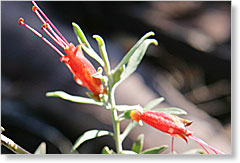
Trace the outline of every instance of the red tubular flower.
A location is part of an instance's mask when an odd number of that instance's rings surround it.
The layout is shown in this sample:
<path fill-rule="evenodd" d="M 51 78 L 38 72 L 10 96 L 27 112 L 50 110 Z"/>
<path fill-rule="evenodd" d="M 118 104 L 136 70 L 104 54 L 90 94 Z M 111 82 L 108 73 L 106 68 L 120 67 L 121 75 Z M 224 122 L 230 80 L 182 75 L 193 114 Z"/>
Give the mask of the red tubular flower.
<path fill-rule="evenodd" d="M 41 28 L 46 32 L 46 34 L 62 48 L 63 48 L 65 52 L 68 55 L 65 55 L 37 31 L 27 24 L 25 23 L 23 18 L 20 18 L 18 22 L 20 25 L 24 25 L 26 27 L 39 37 L 44 41 L 58 53 L 61 57 L 61 62 L 63 61 L 69 69 L 73 74 L 73 77 L 77 84 L 86 87 L 93 93 L 95 97 L 99 99 L 99 94 L 101 94 L 105 93 L 105 90 L 102 84 L 100 79 L 96 78 L 93 78 L 92 75 L 96 73 L 96 70 L 92 64 L 88 60 L 84 55 L 81 49 L 81 44 L 76 47 L 71 43 L 68 42 L 58 30 L 50 20 L 38 6 L 34 1 L 32 1 L 33 5 L 34 5 L 32 9 L 38 17 L 42 22 L 43 24 Z"/>
<path fill-rule="evenodd" d="M 214 148 L 206 143 L 202 140 L 192 135 L 192 133 L 188 130 L 185 128 L 190 125 L 191 125 L 192 121 L 189 121 L 178 117 L 174 115 L 172 115 L 162 112 L 158 112 L 146 111 L 142 113 L 136 110 L 132 110 L 130 114 L 132 120 L 139 122 L 141 120 L 151 126 L 157 129 L 174 137 L 178 137 L 182 138 L 188 143 L 187 137 L 195 141 L 196 142 L 209 154 L 209 153 L 204 146 L 208 147 L 210 149 L 215 153 L 218 154 L 218 153 L 223 154 L 225 154 L 224 153 Z"/>

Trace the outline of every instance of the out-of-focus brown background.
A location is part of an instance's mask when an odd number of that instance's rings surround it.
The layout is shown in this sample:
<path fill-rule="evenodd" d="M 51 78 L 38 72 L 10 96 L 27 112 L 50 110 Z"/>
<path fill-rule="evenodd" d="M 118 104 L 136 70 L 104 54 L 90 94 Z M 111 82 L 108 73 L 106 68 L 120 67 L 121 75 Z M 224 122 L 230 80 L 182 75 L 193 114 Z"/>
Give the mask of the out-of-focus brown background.
<path fill-rule="evenodd" d="M 97 43 L 90 37 L 94 34 L 98 34 L 104 38 L 113 68 L 139 38 L 149 31 L 154 31 L 160 46 L 150 46 L 137 72 L 119 86 L 116 93 L 117 104 L 139 104 L 143 105 L 155 98 L 161 96 L 165 97 L 165 102 L 157 107 L 176 106 L 188 111 L 188 115 L 183 117 L 194 121 L 189 128 L 196 135 L 215 147 L 227 153 L 231 153 L 231 2 L 219 2 L 214 2 L 38 2 L 40 6 L 68 40 L 77 45 L 77 40 L 72 29 L 71 22 L 75 22 L 81 26 L 93 47 L 97 50 Z M 45 98 L 45 93 L 49 91 L 62 90 L 74 95 L 80 95 L 85 96 L 86 88 L 80 87 L 73 81 L 72 75 L 63 63 L 60 63 L 58 55 L 40 39 L 28 30 L 17 24 L 19 17 L 24 17 L 25 21 L 40 31 L 41 24 L 31 9 L 31 2 L 1 2 L 1 124 L 6 130 L 4 134 L 32 153 L 43 140 L 47 143 L 47 153 L 69 153 L 71 146 L 84 131 L 91 129 L 101 129 L 112 130 L 110 114 L 102 108 L 72 103 L 56 98 Z M 171 137 L 145 125 L 136 127 L 124 142 L 124 148 L 131 149 L 132 143 L 140 133 L 145 133 L 144 149 L 166 144 L 170 145 Z M 114 149 L 114 143 L 111 137 L 104 137 L 86 142 L 78 149 L 78 153 L 100 153 L 105 144 Z M 187 145 L 182 139 L 176 139 L 175 148 L 179 154 L 194 148 L 201 148 L 198 144 L 191 141 Z M 2 147 L 2 153 L 11 153 L 7 148 Z M 122 130 L 127 126 L 127 121 L 121 125 Z M 97 67 L 99 65 L 90 59 Z"/>

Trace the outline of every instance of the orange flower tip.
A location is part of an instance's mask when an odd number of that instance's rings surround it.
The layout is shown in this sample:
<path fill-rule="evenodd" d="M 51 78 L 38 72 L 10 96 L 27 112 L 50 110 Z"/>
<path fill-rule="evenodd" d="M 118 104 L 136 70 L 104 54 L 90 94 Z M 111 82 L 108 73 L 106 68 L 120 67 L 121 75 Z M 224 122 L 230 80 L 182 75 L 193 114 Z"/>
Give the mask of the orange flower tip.
<path fill-rule="evenodd" d="M 36 12 L 37 8 L 36 6 L 33 6 L 32 9 L 33 12 Z"/>
<path fill-rule="evenodd" d="M 191 125 L 193 121 L 191 121 L 184 119 L 180 118 L 180 120 L 184 125 L 186 127 Z"/>
<path fill-rule="evenodd" d="M 132 110 L 130 113 L 130 116 L 132 120 L 139 122 L 141 119 L 140 120 L 140 115 L 141 113 L 140 112 L 136 110 Z"/>
<path fill-rule="evenodd" d="M 47 24 L 46 23 L 42 25 L 41 28 L 42 29 L 47 28 Z"/>
<path fill-rule="evenodd" d="M 21 25 L 25 24 L 24 23 L 24 19 L 23 18 L 19 18 L 18 23 Z"/>

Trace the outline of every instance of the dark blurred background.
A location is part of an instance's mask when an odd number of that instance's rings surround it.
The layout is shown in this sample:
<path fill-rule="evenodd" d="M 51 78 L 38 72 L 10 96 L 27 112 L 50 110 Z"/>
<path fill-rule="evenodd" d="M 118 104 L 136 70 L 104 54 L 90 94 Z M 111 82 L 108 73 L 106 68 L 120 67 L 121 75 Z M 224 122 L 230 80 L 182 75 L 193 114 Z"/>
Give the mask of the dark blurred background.
<path fill-rule="evenodd" d="M 143 105 L 155 98 L 161 96 L 165 97 L 165 102 L 157 107 L 176 106 L 188 111 L 188 115 L 183 117 L 194 121 L 189 128 L 193 133 L 212 145 L 227 153 L 231 153 L 231 2 L 220 2 L 216 1 L 210 2 L 149 2 L 66 2 L 37 2 L 41 8 L 69 41 L 78 44 L 71 25 L 71 21 L 79 24 L 93 46 L 98 51 L 96 42 L 91 36 L 96 33 L 104 38 L 113 68 L 139 38 L 149 31 L 154 31 L 157 36 L 153 37 L 158 40 L 160 46 L 150 46 L 143 60 L 136 73 L 119 86 L 116 93 L 117 104 L 139 104 Z M 86 88 L 80 87 L 73 81 L 72 75 L 64 64 L 60 62 L 58 54 L 27 29 L 17 23 L 19 18 L 23 17 L 27 23 L 43 33 L 40 29 L 41 23 L 31 9 L 31 2 L 7 2 L 1 1 L 1 124 L 6 130 L 4 134 L 32 153 L 43 140 L 47 143 L 47 153 L 69 153 L 71 146 L 81 134 L 90 129 L 101 129 L 112 130 L 111 115 L 106 111 L 98 107 L 73 103 L 56 98 L 46 98 L 45 93 L 49 91 L 62 90 L 74 95 L 85 96 Z M 145 126 L 135 128 L 124 142 L 124 148 L 131 149 L 132 143 L 140 133 L 145 133 L 144 149 L 166 144 L 170 145 L 171 140 L 169 136 L 144 125 Z M 100 153 L 102 148 L 106 145 L 115 150 L 114 143 L 111 137 L 103 137 L 83 143 L 78 150 L 79 153 Z M 179 139 L 175 139 L 176 151 L 182 153 L 188 150 L 200 147 L 192 141 L 188 144 Z M 2 153 L 12 153 L 7 149 L 2 147 Z M 122 131 L 128 122 L 124 122 L 121 127 Z M 96 62 L 90 59 L 98 67 Z"/>

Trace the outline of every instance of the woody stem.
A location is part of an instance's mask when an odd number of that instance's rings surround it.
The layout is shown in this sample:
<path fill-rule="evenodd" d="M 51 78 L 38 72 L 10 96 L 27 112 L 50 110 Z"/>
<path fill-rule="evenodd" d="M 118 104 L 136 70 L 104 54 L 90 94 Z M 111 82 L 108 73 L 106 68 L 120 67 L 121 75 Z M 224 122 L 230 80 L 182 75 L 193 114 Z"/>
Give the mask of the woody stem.
<path fill-rule="evenodd" d="M 13 141 L 5 136 L 1 134 L 1 144 L 3 145 L 12 151 L 17 154 L 31 154 L 31 153 L 27 151 L 18 145 Z"/>

